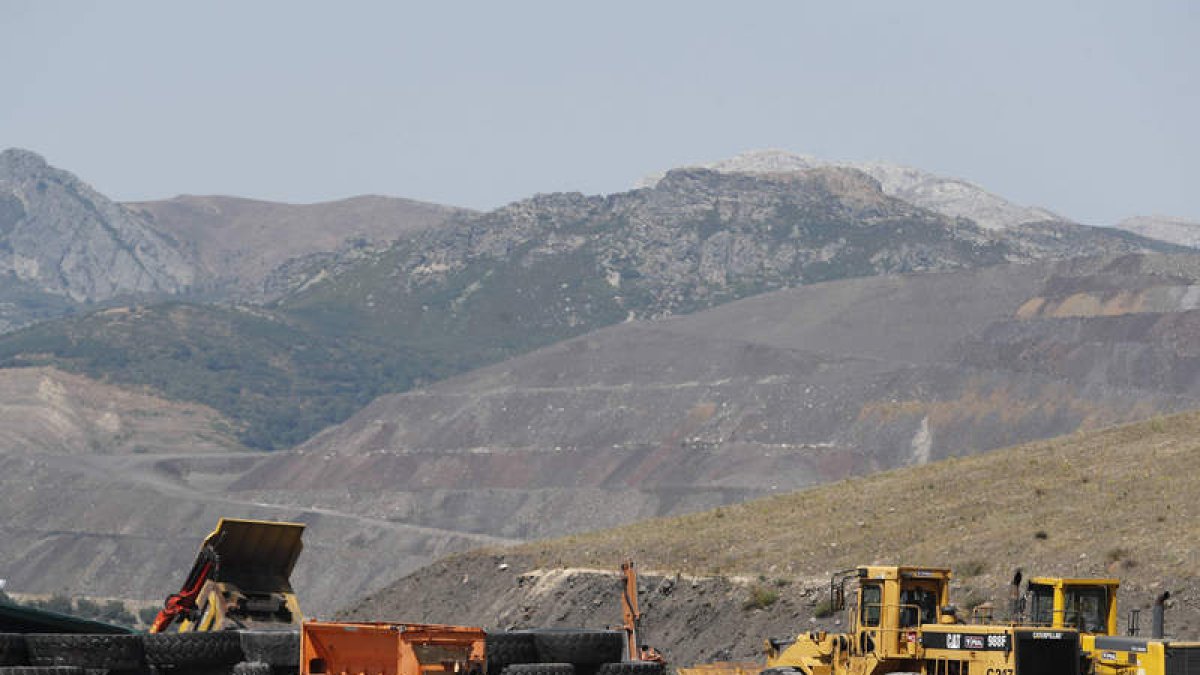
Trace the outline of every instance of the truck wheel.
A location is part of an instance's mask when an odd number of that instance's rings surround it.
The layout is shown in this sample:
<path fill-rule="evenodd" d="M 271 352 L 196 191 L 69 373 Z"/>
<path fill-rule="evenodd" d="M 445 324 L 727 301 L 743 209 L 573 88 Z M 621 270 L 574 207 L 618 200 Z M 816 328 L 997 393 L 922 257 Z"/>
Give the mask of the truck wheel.
<path fill-rule="evenodd" d="M 601 664 L 621 661 L 624 645 L 625 634 L 623 631 L 566 629 L 562 630 L 537 629 L 532 631 L 540 662 L 550 663 L 570 663 L 579 666 L 597 666 Z"/>
<path fill-rule="evenodd" d="M 624 662 L 606 663 L 600 666 L 595 675 L 663 675 L 665 670 L 664 663 L 644 661 L 630 661 Z"/>
<path fill-rule="evenodd" d="M 23 635 L 19 634 L 0 633 L 0 666 L 24 666 L 27 662 L 27 653 L 25 640 Z"/>
<path fill-rule="evenodd" d="M 242 660 L 242 649 L 238 634 L 233 631 L 216 631 L 210 632 L 156 633 L 143 635 L 143 640 L 146 662 L 150 665 L 183 666 L 232 665 Z"/>
<path fill-rule="evenodd" d="M 131 670 L 143 667 L 143 651 L 142 636 L 130 634 L 27 634 L 26 641 L 30 664 L 34 666 L 76 666 L 84 668 L 115 670 Z"/>
<path fill-rule="evenodd" d="M 499 675 L 506 666 L 513 664 L 525 664 L 534 663 L 539 660 L 537 651 L 532 634 L 519 632 L 503 632 L 486 634 L 485 651 L 487 662 L 487 675 Z"/>
<path fill-rule="evenodd" d="M 506 667 L 501 671 L 503 675 L 575 675 L 575 667 L 569 663 L 537 663 L 533 664 L 512 664 Z"/>
<path fill-rule="evenodd" d="M 300 639 L 298 630 L 279 630 L 275 631 L 239 631 L 242 652 L 246 662 L 261 663 L 276 667 L 298 667 L 300 658 Z"/>

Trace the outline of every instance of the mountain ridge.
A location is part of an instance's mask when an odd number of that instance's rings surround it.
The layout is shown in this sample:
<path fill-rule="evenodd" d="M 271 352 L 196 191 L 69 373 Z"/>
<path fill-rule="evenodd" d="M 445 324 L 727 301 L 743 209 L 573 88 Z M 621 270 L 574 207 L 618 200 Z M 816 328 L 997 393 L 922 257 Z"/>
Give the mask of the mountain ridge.
<path fill-rule="evenodd" d="M 0 294 L 26 293 L 20 301 L 3 307 L 0 317 L 9 327 L 22 324 L 46 308 L 70 311 L 132 295 L 158 297 L 186 292 L 196 281 L 191 262 L 177 241 L 157 231 L 137 215 L 104 197 L 72 174 L 49 166 L 39 154 L 10 148 L 0 153 L 0 272 L 6 279 Z"/>
<path fill-rule="evenodd" d="M 761 174 L 788 173 L 826 167 L 843 167 L 861 171 L 878 181 L 884 193 L 924 208 L 952 217 L 965 217 L 990 230 L 1004 229 L 1027 223 L 1070 221 L 1044 208 L 1019 206 L 964 179 L 943 177 L 921 169 L 879 161 L 844 161 L 824 160 L 812 155 L 790 153 L 782 150 L 770 149 L 744 152 L 731 158 L 701 164 L 697 167 L 722 172 Z M 638 187 L 650 187 L 661 179 L 661 174 L 654 174 L 637 182 Z"/>

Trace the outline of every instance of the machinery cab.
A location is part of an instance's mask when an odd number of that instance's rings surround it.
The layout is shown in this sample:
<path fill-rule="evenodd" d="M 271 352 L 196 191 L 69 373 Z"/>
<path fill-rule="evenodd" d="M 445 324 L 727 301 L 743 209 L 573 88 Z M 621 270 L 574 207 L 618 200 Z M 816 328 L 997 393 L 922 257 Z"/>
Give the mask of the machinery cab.
<path fill-rule="evenodd" d="M 852 575 L 843 575 L 838 581 L 842 586 L 841 592 L 834 591 L 835 603 L 838 596 L 845 598 L 844 585 L 854 577 L 858 582 L 851 613 L 851 626 L 858 653 L 872 653 L 881 659 L 909 658 L 915 655 L 920 638 L 919 627 L 928 624 L 936 624 L 941 621 L 943 608 L 949 604 L 949 585 L 951 571 L 945 568 L 882 566 L 867 566 L 854 569 Z"/>
<path fill-rule="evenodd" d="M 1052 577 L 1035 577 L 1030 580 L 1027 589 L 1027 608 L 1029 624 L 1057 628 L 1075 628 L 1084 634 L 1117 636 L 1117 591 L 1119 587 L 1119 580 L 1112 578 L 1077 579 Z"/>
<path fill-rule="evenodd" d="M 1081 663 L 1079 633 L 1070 627 L 1056 629 L 1008 624 L 961 622 L 950 605 L 949 591 L 951 572 L 948 568 L 905 566 L 863 566 L 837 574 L 831 581 L 831 609 L 845 611 L 849 631 L 840 635 L 818 630 L 800 634 L 791 640 L 767 640 L 767 672 L 773 675 L 881 675 L 891 673 L 916 673 L 920 675 L 1079 675 Z"/>
<path fill-rule="evenodd" d="M 832 611 L 845 611 L 849 631 L 840 635 L 819 631 L 801 635 L 792 640 L 767 640 L 767 666 L 793 668 L 805 674 L 859 672 L 867 663 L 874 664 L 862 672 L 921 671 L 922 629 L 933 624 L 954 622 L 953 616 L 944 612 L 949 600 L 950 570 L 946 568 L 899 566 L 863 566 L 836 574 L 830 581 L 830 604 Z"/>
<path fill-rule="evenodd" d="M 1078 628 L 1080 632 L 1080 647 L 1093 675 L 1127 675 L 1132 672 L 1147 675 L 1200 672 L 1200 643 L 1166 639 L 1163 634 L 1164 604 L 1170 593 L 1163 593 L 1155 600 L 1152 626 L 1148 637 L 1139 636 L 1139 610 L 1130 611 L 1127 635 L 1119 635 L 1117 628 L 1117 595 L 1119 580 L 1110 578 L 1080 578 L 1036 577 L 1030 580 L 1026 596 L 1027 608 L 1030 623 L 1053 628 Z"/>

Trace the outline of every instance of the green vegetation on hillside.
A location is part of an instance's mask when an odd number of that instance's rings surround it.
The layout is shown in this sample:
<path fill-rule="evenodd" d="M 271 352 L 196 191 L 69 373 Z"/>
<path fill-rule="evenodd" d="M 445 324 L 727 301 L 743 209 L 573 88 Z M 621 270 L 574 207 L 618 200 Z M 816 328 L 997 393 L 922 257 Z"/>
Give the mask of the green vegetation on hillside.
<path fill-rule="evenodd" d="M 1196 500 L 1195 471 L 1200 462 L 1200 413 L 1187 413 L 1095 432 L 1080 433 L 1047 441 L 873 475 L 711 511 L 523 545 L 510 551 L 550 566 L 605 568 L 622 555 L 632 555 L 644 568 L 702 574 L 740 573 L 823 577 L 831 571 L 868 563 L 952 565 L 961 579 L 989 572 L 1003 574 L 1018 564 L 1042 573 L 1135 575 L 1148 580 L 1196 576 L 1200 535 L 1200 501 Z"/>
<path fill-rule="evenodd" d="M 52 365 L 114 384 L 147 387 L 173 399 L 195 401 L 211 406 L 238 424 L 237 435 L 246 446 L 268 450 L 301 442 L 320 429 L 343 420 L 383 392 L 407 389 L 419 382 L 444 376 L 446 370 L 437 362 L 411 348 L 361 340 L 350 336 L 326 337 L 303 329 L 284 317 L 264 311 L 181 304 L 170 304 L 141 308 L 121 308 L 39 325 L 0 338 L 0 367 Z"/>

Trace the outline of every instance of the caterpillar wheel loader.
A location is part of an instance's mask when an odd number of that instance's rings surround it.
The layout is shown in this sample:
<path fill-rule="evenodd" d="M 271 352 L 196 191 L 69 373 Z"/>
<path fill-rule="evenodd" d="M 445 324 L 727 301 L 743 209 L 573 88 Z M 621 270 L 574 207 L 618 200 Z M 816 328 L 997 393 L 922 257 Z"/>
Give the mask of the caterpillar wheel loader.
<path fill-rule="evenodd" d="M 1138 610 L 1131 611 L 1128 629 L 1129 635 L 1120 636 L 1117 629 L 1118 610 L 1117 599 L 1119 580 L 1112 578 L 1083 578 L 1033 577 L 1029 582 L 1025 595 L 1029 623 L 1054 628 L 1075 627 L 1081 632 L 1080 644 L 1090 672 L 1096 675 L 1200 675 L 1200 642 L 1182 642 L 1164 638 L 1164 604 L 1170 593 L 1162 593 L 1155 601 L 1150 638 L 1137 636 Z"/>
<path fill-rule="evenodd" d="M 305 525 L 296 523 L 221 518 L 215 530 L 203 540 L 194 563 L 180 591 L 169 596 L 151 626 L 151 633 L 167 632 L 216 631 L 230 629 L 263 629 L 298 628 L 303 619 L 296 596 L 290 582 L 290 576 L 302 549 L 301 538 Z"/>
<path fill-rule="evenodd" d="M 845 611 L 848 631 L 844 633 L 813 631 L 789 640 L 767 640 L 767 675 L 881 675 L 887 673 L 909 673 L 925 675 L 1080 675 L 1081 662 L 1078 632 L 1073 629 L 961 622 L 949 601 L 950 570 L 945 568 L 894 566 L 864 566 L 834 574 L 830 584 L 831 607 L 836 611 Z"/>

